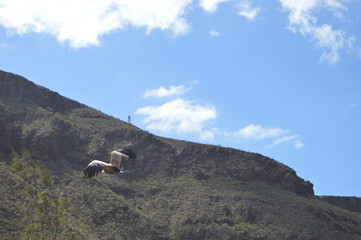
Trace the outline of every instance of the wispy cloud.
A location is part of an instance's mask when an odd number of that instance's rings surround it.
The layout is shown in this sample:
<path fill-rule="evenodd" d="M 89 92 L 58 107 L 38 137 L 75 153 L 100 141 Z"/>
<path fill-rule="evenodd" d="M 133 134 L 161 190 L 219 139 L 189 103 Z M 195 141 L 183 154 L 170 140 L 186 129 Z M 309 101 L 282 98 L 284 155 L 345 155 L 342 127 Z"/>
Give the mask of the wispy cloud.
<path fill-rule="evenodd" d="M 210 37 L 218 37 L 222 34 L 220 32 L 213 30 L 209 32 Z"/>
<path fill-rule="evenodd" d="M 6 43 L 0 42 L 0 49 L 11 49 L 15 47 L 15 45 Z"/>
<path fill-rule="evenodd" d="M 253 7 L 251 2 L 247 0 L 248 1 L 243 1 L 238 5 L 239 9 L 238 14 L 239 15 L 246 18 L 246 19 L 250 21 L 254 21 L 258 14 L 259 14 L 260 10 L 260 8 L 257 8 Z"/>
<path fill-rule="evenodd" d="M 348 35 L 344 30 L 335 30 L 331 24 L 318 24 L 318 19 L 316 15 L 318 13 L 322 10 L 332 11 L 335 15 L 340 16 L 342 11 L 346 11 L 347 9 L 342 3 L 341 1 L 333 0 L 314 0 L 310 1 L 288 0 L 279 0 L 285 10 L 289 12 L 289 29 L 295 32 L 301 33 L 304 37 L 308 37 L 317 44 L 317 45 L 326 50 L 322 53 L 321 60 L 331 63 L 337 63 L 340 59 L 340 52 L 343 50 L 352 50 L 355 37 Z"/>
<path fill-rule="evenodd" d="M 152 97 L 157 98 L 172 97 L 181 95 L 189 91 L 192 88 L 188 87 L 188 88 L 182 85 L 178 85 L 180 86 L 170 86 L 168 89 L 162 86 L 156 89 L 154 89 L 146 90 L 144 94 L 143 95 L 144 98 L 150 98 Z"/>
<path fill-rule="evenodd" d="M 219 4 L 221 3 L 231 1 L 229 0 L 200 0 L 199 4 L 204 10 L 209 12 L 213 12 L 217 11 L 218 7 Z"/>
<path fill-rule="evenodd" d="M 128 25 L 136 27 L 145 27 L 148 34 L 154 29 L 169 30 L 175 35 L 179 35 L 189 32 L 190 26 L 184 18 L 192 0 L 92 0 L 73 1 L 71 0 L 54 0 L 50 1 L 38 0 L 29 1 L 27 0 L 1 0 L 0 9 L 0 24 L 14 33 L 23 34 L 30 32 L 43 33 L 48 33 L 53 35 L 61 42 L 69 42 L 72 47 L 77 48 L 100 44 L 99 38 L 103 35 L 119 29 L 123 29 Z"/>
<path fill-rule="evenodd" d="M 292 142 L 295 148 L 298 149 L 302 148 L 304 145 L 304 143 L 303 143 L 298 135 L 288 135 L 290 136 L 286 136 L 275 139 L 271 145 L 268 146 L 270 147 L 274 147 L 287 142 Z"/>
<path fill-rule="evenodd" d="M 280 128 L 270 127 L 265 127 L 258 125 L 251 124 L 235 132 L 231 132 L 225 133 L 226 136 L 244 140 L 249 141 L 254 140 L 252 141 L 267 139 L 274 141 L 267 147 L 275 147 L 284 143 L 288 142 L 292 142 L 295 148 L 298 149 L 302 148 L 304 145 L 301 139 L 298 135 L 288 135 L 290 130 L 285 130 Z"/>
<path fill-rule="evenodd" d="M 296 149 L 300 149 L 300 148 L 304 147 L 304 143 L 298 138 L 293 141 L 294 146 Z"/>
<path fill-rule="evenodd" d="M 352 103 L 354 104 L 351 104 L 347 107 L 346 111 L 348 112 L 352 110 L 358 106 L 358 104 Z"/>
<path fill-rule="evenodd" d="M 234 136 L 245 139 L 259 139 L 272 138 L 277 137 L 288 132 L 288 130 L 284 130 L 279 128 L 265 127 L 259 126 L 261 125 L 255 125 L 251 124 L 237 131 L 232 133 Z"/>
<path fill-rule="evenodd" d="M 203 105 L 183 99 L 180 98 L 170 101 L 158 106 L 148 106 L 140 108 L 134 113 L 148 116 L 143 121 L 147 124 L 147 128 L 151 130 L 157 130 L 163 132 L 192 133 L 198 133 L 202 139 L 213 138 L 215 134 L 210 130 L 206 130 L 206 126 L 209 121 L 216 119 L 218 114 L 216 108 L 211 105 Z"/>

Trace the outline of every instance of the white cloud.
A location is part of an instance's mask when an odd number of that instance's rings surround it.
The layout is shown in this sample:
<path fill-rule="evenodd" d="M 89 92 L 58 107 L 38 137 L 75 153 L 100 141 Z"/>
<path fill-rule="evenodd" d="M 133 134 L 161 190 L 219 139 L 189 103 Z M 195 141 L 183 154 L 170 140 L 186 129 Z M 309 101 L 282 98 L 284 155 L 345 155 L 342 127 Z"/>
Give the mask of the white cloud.
<path fill-rule="evenodd" d="M 190 27 L 184 17 L 193 0 L 154 0 L 150 1 L 146 0 L 79 0 L 75 1 L 69 0 L 34 0 L 30 1 L 26 0 L 0 0 L 0 24 L 13 33 L 23 34 L 31 32 L 44 33 L 53 35 L 61 42 L 69 42 L 72 47 L 76 48 L 101 44 L 99 39 L 102 35 L 116 30 L 123 29 L 129 25 L 136 27 L 145 27 L 148 33 L 154 29 L 169 30 L 175 35 L 180 35 L 189 31 Z"/>
<path fill-rule="evenodd" d="M 148 115 L 143 121 L 148 124 L 147 128 L 151 130 L 156 130 L 164 132 L 170 132 L 174 131 L 178 133 L 199 133 L 202 139 L 210 139 L 214 137 L 214 131 L 204 129 L 210 120 L 216 119 L 218 114 L 215 107 L 211 105 L 200 105 L 193 102 L 178 98 L 174 100 L 165 103 L 159 106 L 147 106 L 139 109 L 134 113 Z"/>
<path fill-rule="evenodd" d="M 297 149 L 299 149 L 303 147 L 304 145 L 304 144 L 300 139 L 296 139 L 293 143 L 294 143 L 294 147 Z"/>
<path fill-rule="evenodd" d="M 146 90 L 146 91 L 143 96 L 145 98 L 155 97 L 156 98 L 171 97 L 181 95 L 185 93 L 191 89 L 189 88 L 184 87 L 186 86 L 180 85 L 178 86 L 170 86 L 169 89 L 167 89 L 162 86 L 157 89 Z"/>
<path fill-rule="evenodd" d="M 145 28 L 147 34 L 156 29 L 171 31 L 175 37 L 190 32 L 190 25 L 186 19 L 186 14 L 194 8 L 195 0 L 76 0 L 0 0 L 0 24 L 12 34 L 25 34 L 31 32 L 54 35 L 60 43 L 69 43 L 71 47 L 76 48 L 91 46 L 97 46 L 101 44 L 100 38 L 104 35 L 118 30 L 122 30 L 129 26 Z M 345 31 L 336 29 L 330 24 L 319 24 L 316 16 L 322 9 L 333 13 L 336 17 L 341 18 L 343 12 L 348 11 L 342 0 L 279 0 L 283 8 L 289 12 L 289 29 L 299 33 L 315 42 L 318 46 L 325 50 L 320 59 L 332 63 L 339 61 L 341 50 L 360 51 L 353 48 L 355 38 L 348 35 Z M 245 17 L 249 20 L 254 20 L 258 15 L 261 9 L 252 7 L 252 0 L 240 0 L 238 15 Z M 216 12 L 220 4 L 233 0 L 199 0 L 198 4 L 204 10 L 210 12 Z M 220 35 L 218 31 L 210 31 L 209 35 L 215 37 Z"/>
<path fill-rule="evenodd" d="M 343 0 L 339 1 L 341 0 L 324 0 L 325 4 L 326 2 L 325 6 L 329 7 L 333 12 L 337 15 L 339 15 L 340 12 L 337 10 L 343 10 L 347 11 L 347 7 L 346 7 L 342 4 Z"/>
<path fill-rule="evenodd" d="M 270 127 L 266 128 L 259 125 L 255 125 L 251 124 L 231 134 L 235 136 L 244 139 L 259 139 L 272 138 L 277 137 L 284 134 L 288 132 L 288 130 L 283 130 L 279 128 L 274 128 Z"/>
<path fill-rule="evenodd" d="M 201 140 L 204 140 L 213 141 L 216 135 L 217 134 L 219 133 L 218 129 L 214 128 L 213 128 L 209 130 L 204 130 L 202 131 L 200 136 Z"/>
<path fill-rule="evenodd" d="M 329 49 L 329 52 L 324 52 L 321 57 L 321 60 L 325 60 L 331 62 L 329 63 L 334 63 L 338 62 L 340 58 L 339 54 L 340 50 L 344 48 L 348 49 L 352 49 L 353 42 L 355 41 L 355 37 L 347 37 L 345 32 L 344 32 L 340 30 L 336 31 L 337 30 L 333 30 L 331 25 L 330 25 L 325 24 L 320 27 L 314 29 L 314 31 L 313 36 L 319 46 L 324 47 Z"/>
<path fill-rule="evenodd" d="M 290 136 L 286 136 L 275 139 L 271 145 L 270 146 L 270 147 L 274 147 L 283 143 L 292 141 L 295 148 L 298 149 L 302 148 L 304 145 L 302 141 L 300 139 L 298 135 L 288 135 Z"/>
<path fill-rule="evenodd" d="M 229 0 L 200 0 L 199 4 L 204 10 L 209 12 L 213 12 L 217 11 L 218 7 L 219 4 L 221 3 L 231 1 Z"/>
<path fill-rule="evenodd" d="M 240 9 L 238 13 L 238 15 L 245 17 L 247 20 L 251 21 L 255 20 L 256 16 L 259 14 L 260 10 L 260 8 L 256 8 L 252 7 L 252 5 L 250 1 L 242 1 L 238 6 Z"/>
<path fill-rule="evenodd" d="M 296 149 L 302 148 L 304 145 L 299 136 L 297 135 L 286 135 L 290 131 L 279 128 L 269 127 L 265 127 L 258 125 L 251 124 L 235 132 L 225 133 L 225 135 L 238 139 L 249 140 L 256 140 L 269 139 L 273 140 L 272 144 L 268 145 L 268 147 L 274 147 L 282 144 L 288 142 L 292 142 Z"/>
<path fill-rule="evenodd" d="M 340 60 L 340 50 L 352 50 L 355 38 L 346 34 L 343 30 L 335 30 L 331 24 L 325 24 L 319 25 L 316 14 L 323 9 L 333 12 L 336 16 L 340 16 L 340 11 L 346 11 L 347 9 L 342 3 L 341 1 L 333 0 L 310 0 L 306 1 L 292 0 L 279 0 L 285 10 L 290 12 L 288 17 L 289 21 L 289 28 L 294 32 L 300 32 L 305 37 L 310 37 L 319 47 L 326 49 L 321 56 L 321 60 L 330 62 L 331 63 L 335 63 Z"/>
<path fill-rule="evenodd" d="M 271 127 L 264 127 L 260 125 L 249 124 L 249 125 L 235 132 L 226 132 L 217 128 L 208 128 L 210 121 L 216 119 L 218 115 L 216 108 L 211 105 L 205 105 L 197 104 L 196 102 L 187 100 L 181 98 L 177 98 L 160 105 L 143 107 L 136 110 L 135 114 L 139 114 L 146 115 L 143 121 L 147 126 L 146 129 L 170 133 L 178 133 L 182 134 L 189 133 L 194 133 L 198 134 L 199 138 L 204 141 L 213 141 L 217 135 L 221 135 L 235 139 L 251 140 L 256 141 L 264 139 L 273 139 L 273 143 L 268 147 L 274 147 L 286 142 L 293 141 L 294 148 L 301 148 L 303 144 L 298 135 L 286 135 L 290 131 L 279 128 Z M 143 97 L 155 97 L 159 98 L 164 97 L 170 97 L 182 94 L 189 90 L 182 85 L 177 86 L 171 86 L 167 89 L 163 87 L 156 89 L 146 91 Z"/>
<path fill-rule="evenodd" d="M 220 32 L 213 30 L 209 32 L 210 37 L 219 37 L 221 35 Z"/>

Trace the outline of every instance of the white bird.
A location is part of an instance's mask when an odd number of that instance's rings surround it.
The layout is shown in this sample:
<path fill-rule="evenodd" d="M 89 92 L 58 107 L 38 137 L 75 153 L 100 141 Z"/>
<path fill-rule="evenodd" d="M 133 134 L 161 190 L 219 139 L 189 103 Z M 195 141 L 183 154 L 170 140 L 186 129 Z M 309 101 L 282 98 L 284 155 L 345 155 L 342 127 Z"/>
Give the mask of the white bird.
<path fill-rule="evenodd" d="M 111 156 L 110 163 L 108 163 L 98 160 L 94 160 L 88 164 L 84 171 L 84 178 L 89 178 L 97 176 L 100 172 L 102 172 L 106 174 L 112 174 L 125 173 L 122 168 L 121 165 L 124 160 L 128 160 L 130 158 L 136 159 L 136 156 L 133 151 L 128 148 L 124 148 L 114 151 L 111 152 Z"/>

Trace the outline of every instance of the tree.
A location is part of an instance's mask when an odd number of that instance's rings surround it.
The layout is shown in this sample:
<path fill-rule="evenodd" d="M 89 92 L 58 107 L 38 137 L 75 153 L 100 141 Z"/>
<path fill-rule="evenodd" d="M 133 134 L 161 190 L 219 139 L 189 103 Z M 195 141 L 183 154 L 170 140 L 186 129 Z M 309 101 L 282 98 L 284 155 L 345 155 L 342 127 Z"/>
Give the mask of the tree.
<path fill-rule="evenodd" d="M 28 152 L 25 150 L 21 156 L 17 153 L 13 153 L 13 160 L 12 167 L 18 177 L 18 184 L 21 190 L 19 193 L 22 216 L 20 223 L 22 230 L 18 236 L 19 240 L 25 239 L 29 240 L 33 239 L 36 240 L 40 239 L 44 240 L 53 239 L 76 239 L 76 233 L 71 229 L 72 213 L 71 204 L 66 196 L 62 195 L 60 191 L 54 187 L 52 175 L 43 163 L 39 161 L 32 160 Z"/>

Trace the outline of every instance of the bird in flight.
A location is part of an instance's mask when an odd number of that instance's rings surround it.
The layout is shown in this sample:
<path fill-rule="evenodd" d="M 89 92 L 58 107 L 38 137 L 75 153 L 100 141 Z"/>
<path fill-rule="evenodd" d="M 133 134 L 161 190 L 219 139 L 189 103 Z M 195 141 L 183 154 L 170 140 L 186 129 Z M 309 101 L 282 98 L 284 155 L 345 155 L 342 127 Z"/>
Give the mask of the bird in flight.
<path fill-rule="evenodd" d="M 122 166 L 122 162 L 127 160 L 130 158 L 134 159 L 137 157 L 136 156 L 132 150 L 128 148 L 122 148 L 111 152 L 111 156 L 110 163 L 108 163 L 98 160 L 94 160 L 88 164 L 84 171 L 84 178 L 91 178 L 96 176 L 101 172 L 105 173 L 106 174 L 112 174 L 125 173 Z"/>

